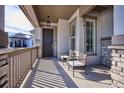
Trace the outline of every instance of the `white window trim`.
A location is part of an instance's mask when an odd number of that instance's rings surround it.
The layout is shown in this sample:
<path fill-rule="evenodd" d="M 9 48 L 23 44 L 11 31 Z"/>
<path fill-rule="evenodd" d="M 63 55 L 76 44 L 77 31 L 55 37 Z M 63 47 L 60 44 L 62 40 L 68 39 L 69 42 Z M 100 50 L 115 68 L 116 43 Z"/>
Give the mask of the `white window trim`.
<path fill-rule="evenodd" d="M 84 39 L 85 37 L 85 45 L 84 43 L 85 47 L 85 53 L 88 54 L 92 54 L 90 55 L 95 54 L 97 53 L 97 41 L 96 43 L 97 37 L 97 33 L 96 29 L 97 31 L 96 26 L 96 20 L 95 19 L 91 19 L 87 18 L 83 20 L 85 20 L 85 34 Z M 87 21 L 95 23 L 94 24 L 94 31 L 95 29 L 94 34 L 94 41 L 93 39 L 94 43 L 94 52 L 87 52 L 86 43 L 86 22 L 89 22 Z"/>
<path fill-rule="evenodd" d="M 76 48 L 76 19 L 74 20 L 70 23 L 70 33 L 69 44 L 70 48 L 68 49 L 72 50 L 71 45 L 71 39 L 75 38 L 75 50 Z M 72 28 L 71 28 L 74 24 L 75 26 L 75 35 L 73 36 L 71 36 L 71 32 Z"/>

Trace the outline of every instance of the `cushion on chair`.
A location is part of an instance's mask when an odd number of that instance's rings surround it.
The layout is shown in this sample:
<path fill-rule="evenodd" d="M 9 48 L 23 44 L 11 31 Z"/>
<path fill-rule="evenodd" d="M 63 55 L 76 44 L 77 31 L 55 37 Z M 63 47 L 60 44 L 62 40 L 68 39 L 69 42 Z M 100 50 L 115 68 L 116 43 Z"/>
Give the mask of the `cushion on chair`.
<path fill-rule="evenodd" d="M 68 64 L 72 66 L 73 67 L 80 66 L 84 66 L 84 63 L 81 62 L 77 60 L 78 61 L 74 61 L 74 65 L 73 66 L 73 61 L 68 61 Z"/>

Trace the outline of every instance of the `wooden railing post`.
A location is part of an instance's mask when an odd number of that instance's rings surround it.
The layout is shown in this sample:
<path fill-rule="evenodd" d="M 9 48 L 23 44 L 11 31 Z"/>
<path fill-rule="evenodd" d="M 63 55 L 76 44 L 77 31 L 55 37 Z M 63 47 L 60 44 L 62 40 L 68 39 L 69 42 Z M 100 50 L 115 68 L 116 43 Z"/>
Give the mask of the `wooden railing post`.
<path fill-rule="evenodd" d="M 37 59 L 38 57 L 38 53 L 39 49 L 38 51 L 39 47 L 37 47 Z"/>
<path fill-rule="evenodd" d="M 33 50 L 31 48 L 31 70 L 33 67 L 33 63 L 32 60 L 33 62 L 32 55 Z"/>

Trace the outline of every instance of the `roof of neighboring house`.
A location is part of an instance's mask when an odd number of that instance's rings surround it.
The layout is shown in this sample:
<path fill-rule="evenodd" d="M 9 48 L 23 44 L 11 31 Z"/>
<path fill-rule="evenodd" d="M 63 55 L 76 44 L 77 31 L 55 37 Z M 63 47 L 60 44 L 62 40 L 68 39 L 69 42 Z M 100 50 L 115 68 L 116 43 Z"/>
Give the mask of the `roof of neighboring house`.
<path fill-rule="evenodd" d="M 20 38 L 27 39 L 31 39 L 32 37 L 32 35 L 25 34 L 19 33 L 15 33 L 17 34 L 11 35 L 10 34 L 9 38 Z"/>

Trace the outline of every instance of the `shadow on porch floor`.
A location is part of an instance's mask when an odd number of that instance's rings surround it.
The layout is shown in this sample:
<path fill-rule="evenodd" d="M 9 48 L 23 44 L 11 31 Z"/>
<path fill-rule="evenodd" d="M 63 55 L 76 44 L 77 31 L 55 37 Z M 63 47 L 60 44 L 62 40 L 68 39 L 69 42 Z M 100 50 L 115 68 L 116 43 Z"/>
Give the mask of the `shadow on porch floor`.
<path fill-rule="evenodd" d="M 86 88 L 99 88 L 97 87 L 104 88 L 110 88 L 115 87 L 115 86 L 111 84 L 111 82 L 109 68 L 108 68 L 104 66 L 99 65 L 89 66 L 88 69 L 88 75 L 85 75 L 84 71 L 83 69 L 77 70 L 75 72 L 75 77 L 73 78 L 72 74 L 72 70 L 71 68 L 68 72 L 67 65 L 63 65 L 62 62 L 58 61 L 54 58 L 49 58 L 51 59 L 46 58 L 48 59 L 39 59 L 39 60 L 36 64 L 34 68 L 33 68 L 31 73 L 28 77 L 23 87 L 26 88 L 75 88 L 79 87 Z"/>
<path fill-rule="evenodd" d="M 66 62 L 63 66 L 63 63 L 60 61 L 58 61 L 58 62 L 65 71 L 66 72 L 67 72 L 70 77 L 71 78 L 72 78 L 76 85 L 81 88 L 81 87 L 84 88 L 110 88 L 117 87 L 113 85 L 111 81 L 110 70 L 111 69 L 103 65 L 95 65 L 87 66 L 87 69 L 88 75 L 85 74 L 85 72 L 84 68 L 80 67 L 75 70 L 75 76 L 73 77 L 72 73 L 72 69 L 69 69 L 69 71 L 68 71 L 68 67 Z"/>
<path fill-rule="evenodd" d="M 111 70 L 107 67 L 102 65 L 91 65 L 93 66 L 88 66 L 87 69 L 88 75 L 86 75 L 84 70 L 85 69 L 81 68 L 76 69 L 75 73 L 77 73 L 77 76 L 76 74 L 74 78 L 77 78 L 86 80 L 93 81 L 99 83 L 110 85 L 111 85 L 111 80 L 110 71 L 108 70 Z M 78 75 L 79 74 L 81 75 Z"/>
<path fill-rule="evenodd" d="M 40 59 L 36 64 L 28 78 L 23 87 L 26 88 L 67 88 L 65 87 L 72 88 L 76 88 L 77 86 L 73 81 L 68 75 L 57 62 L 57 60 L 55 59 L 51 60 L 53 59 Z"/>

